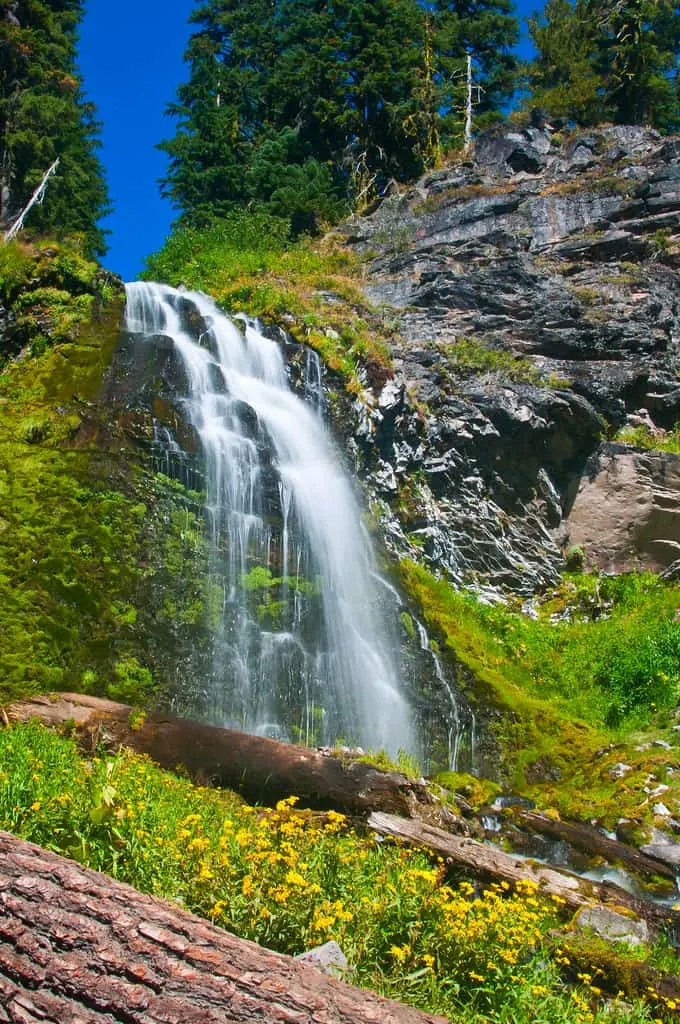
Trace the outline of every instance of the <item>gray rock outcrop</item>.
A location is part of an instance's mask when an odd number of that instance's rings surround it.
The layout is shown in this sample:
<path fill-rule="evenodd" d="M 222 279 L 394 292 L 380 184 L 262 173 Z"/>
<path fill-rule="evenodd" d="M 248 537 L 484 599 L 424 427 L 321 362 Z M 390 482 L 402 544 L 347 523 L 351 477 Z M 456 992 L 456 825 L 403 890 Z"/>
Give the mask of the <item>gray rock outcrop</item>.
<path fill-rule="evenodd" d="M 680 419 L 678 367 L 680 243 L 680 141 L 638 127 L 609 127 L 562 137 L 548 129 L 496 130 L 477 141 L 474 159 L 425 176 L 413 186 L 387 198 L 374 213 L 344 226 L 345 241 L 369 260 L 364 292 L 395 329 L 394 378 L 373 388 L 369 379 L 344 430 L 352 435 L 350 452 L 368 484 L 391 550 L 443 569 L 458 583 L 529 593 L 555 580 L 569 545 L 583 545 L 587 561 L 604 569 L 666 568 L 680 556 L 676 508 L 680 497 L 680 459 L 602 442 L 628 423 L 642 423 L 661 436 Z"/>

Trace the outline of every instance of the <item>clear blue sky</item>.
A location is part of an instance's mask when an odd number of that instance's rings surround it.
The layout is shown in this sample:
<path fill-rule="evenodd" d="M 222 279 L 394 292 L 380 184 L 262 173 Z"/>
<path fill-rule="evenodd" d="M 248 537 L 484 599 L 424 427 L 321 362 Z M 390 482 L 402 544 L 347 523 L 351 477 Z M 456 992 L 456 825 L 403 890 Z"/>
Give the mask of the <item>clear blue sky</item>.
<path fill-rule="evenodd" d="M 166 165 L 164 155 L 155 149 L 156 144 L 173 133 L 173 121 L 163 115 L 167 104 L 175 99 L 177 85 L 186 78 L 187 68 L 182 59 L 190 33 L 188 18 L 196 4 L 191 0 L 88 0 L 86 16 L 82 24 L 79 61 L 87 95 L 97 106 L 99 121 L 103 124 L 101 158 L 105 166 L 114 212 L 103 224 L 110 231 L 109 252 L 104 261 L 106 266 L 127 280 L 135 279 L 141 269 L 145 257 L 159 247 L 167 236 L 174 213 L 168 202 L 160 198 L 157 181 L 163 175 Z M 520 17 L 544 6 L 542 0 L 517 0 Z"/>

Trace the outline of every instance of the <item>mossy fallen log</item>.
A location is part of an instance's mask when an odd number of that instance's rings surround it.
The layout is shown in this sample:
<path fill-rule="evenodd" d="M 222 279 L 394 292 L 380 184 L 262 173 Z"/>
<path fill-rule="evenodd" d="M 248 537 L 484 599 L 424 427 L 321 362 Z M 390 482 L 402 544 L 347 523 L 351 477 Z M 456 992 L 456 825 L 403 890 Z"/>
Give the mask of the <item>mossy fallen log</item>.
<path fill-rule="evenodd" d="M 72 728 L 82 748 L 91 753 L 101 745 L 110 751 L 124 746 L 148 755 L 163 768 L 173 770 L 181 766 L 199 783 L 233 789 L 250 801 L 270 804 L 294 794 L 303 806 L 321 809 L 336 809 L 359 816 L 374 810 L 406 815 L 433 803 L 425 785 L 394 771 L 382 771 L 362 761 L 347 762 L 315 750 L 162 714 L 135 715 L 130 706 L 87 695 L 61 693 L 35 697 L 9 705 L 5 710 L 9 722 L 36 718 L 49 726 Z"/>
<path fill-rule="evenodd" d="M 0 831 L 0 1020 L 25 1024 L 38 1021 L 48 1024 L 250 1024 L 254 1020 L 275 1024 L 447 1024 L 443 1018 L 423 1013 L 323 975 L 319 970 L 235 936 L 180 909 L 9 834 Z"/>
<path fill-rule="evenodd" d="M 421 821 L 400 818 L 390 814 L 375 812 L 368 817 L 368 826 L 378 834 L 401 840 L 411 845 L 428 850 L 467 870 L 476 876 L 513 885 L 521 881 L 533 881 L 544 895 L 555 898 L 574 910 L 593 903 L 605 904 L 612 908 L 645 920 L 654 934 L 666 933 L 680 936 L 680 912 L 667 906 L 636 898 L 618 886 L 605 882 L 595 882 L 508 853 L 474 839 L 454 835 Z"/>

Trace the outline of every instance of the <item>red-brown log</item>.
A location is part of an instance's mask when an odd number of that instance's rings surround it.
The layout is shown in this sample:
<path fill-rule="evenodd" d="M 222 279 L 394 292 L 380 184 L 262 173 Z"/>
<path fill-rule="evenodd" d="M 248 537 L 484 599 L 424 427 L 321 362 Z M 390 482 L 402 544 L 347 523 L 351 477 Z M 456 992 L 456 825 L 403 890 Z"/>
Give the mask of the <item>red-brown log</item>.
<path fill-rule="evenodd" d="M 0 1020 L 17 1024 L 243 1024 L 439 1024 L 446 1020 L 396 1003 L 326 976 L 315 968 L 237 937 L 180 909 L 13 836 L 0 831 Z"/>
<path fill-rule="evenodd" d="M 124 746 L 148 755 L 163 768 L 173 770 L 181 765 L 196 781 L 235 790 L 252 802 L 271 804 L 294 793 L 303 806 L 324 809 L 336 809 L 352 814 L 363 814 L 374 809 L 409 816 L 415 807 L 433 803 L 426 786 L 397 772 L 383 771 L 361 761 L 349 761 L 315 750 L 162 714 L 148 714 L 136 723 L 130 706 L 83 694 L 61 693 L 36 697 L 11 704 L 6 710 L 9 721 L 26 721 L 35 717 L 51 727 L 73 723 L 75 734 L 83 748 L 90 752 L 102 744 L 109 750 Z"/>

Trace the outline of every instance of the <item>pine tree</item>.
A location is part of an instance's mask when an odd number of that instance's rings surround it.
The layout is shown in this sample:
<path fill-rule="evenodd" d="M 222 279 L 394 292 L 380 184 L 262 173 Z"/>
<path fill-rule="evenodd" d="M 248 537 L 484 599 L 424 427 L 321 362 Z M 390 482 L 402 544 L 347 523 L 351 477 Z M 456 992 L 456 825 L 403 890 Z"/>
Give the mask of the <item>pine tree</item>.
<path fill-rule="evenodd" d="M 421 52 L 422 13 L 415 0 L 337 0 L 333 4 L 311 0 L 208 0 L 195 11 L 192 20 L 200 26 L 189 46 L 190 79 L 179 91 L 179 102 L 168 109 L 180 120 L 176 137 L 160 145 L 170 156 L 170 169 L 162 184 L 163 191 L 184 211 L 183 220 L 197 223 L 206 217 L 222 215 L 239 204 L 249 203 L 286 213 L 301 223 L 337 211 L 340 196 L 367 191 L 367 186 L 381 187 L 390 177 L 402 178 L 418 171 L 423 163 L 417 152 L 420 141 L 409 120 L 416 111 L 417 62 Z"/>
<path fill-rule="evenodd" d="M 0 9 L 0 218 L 5 227 L 21 210 L 55 158 L 60 158 L 59 172 L 51 179 L 44 203 L 30 211 L 30 226 L 40 231 L 61 234 L 82 234 L 87 252 L 100 255 L 105 251 L 104 234 L 96 223 L 108 209 L 108 196 L 101 165 L 96 154 L 98 126 L 94 120 L 94 107 L 84 99 L 76 62 L 77 28 L 83 13 L 82 0 L 5 0 Z"/>
<path fill-rule="evenodd" d="M 587 0 L 548 0 L 541 15 L 536 15 L 528 21 L 530 35 L 539 56 L 528 66 L 528 78 L 530 93 L 528 104 L 544 109 L 552 116 L 565 118 L 585 125 L 598 123 L 605 119 L 604 83 L 596 62 L 598 27 L 589 10 Z"/>
<path fill-rule="evenodd" d="M 680 48 L 680 6 L 663 0 L 610 0 L 606 3 L 595 3 L 591 0 L 589 6 L 593 17 L 599 17 L 600 31 L 598 65 L 604 80 L 608 106 L 618 123 L 648 124 L 664 131 L 676 130 L 680 125 L 680 112 L 678 104 L 678 52 Z"/>
<path fill-rule="evenodd" d="M 479 86 L 479 98 L 475 108 L 475 127 L 481 129 L 501 118 L 503 106 L 508 102 L 516 86 L 517 72 L 517 60 L 512 51 L 519 38 L 519 28 L 512 0 L 434 0 L 431 6 L 435 28 L 435 52 L 437 56 L 438 100 L 443 113 L 441 129 L 444 142 L 450 146 L 460 144 L 463 139 L 466 62 L 468 53 L 472 55 L 475 86 Z"/>
<path fill-rule="evenodd" d="M 529 66 L 530 105 L 543 107 L 550 113 L 587 125 L 609 120 L 619 123 L 647 124 L 666 132 L 680 127 L 680 111 L 678 101 L 678 52 L 680 48 L 680 6 L 664 0 L 549 0 L 541 16 L 530 20 L 529 29 L 539 55 Z"/>
<path fill-rule="evenodd" d="M 517 22 L 511 15 L 511 0 L 291 0 L 204 0 L 191 17 L 197 28 L 186 54 L 191 73 L 170 111 L 179 121 L 175 137 L 161 144 L 171 160 L 162 188 L 181 211 L 184 223 L 200 223 L 244 205 L 290 217 L 300 231 L 337 213 L 341 199 L 361 205 L 382 192 L 390 180 L 406 181 L 437 161 L 442 127 L 449 140 L 462 128 L 462 113 L 455 108 L 456 70 L 465 61 L 467 48 L 473 49 L 483 95 L 479 108 L 481 126 L 497 113 L 513 87 L 514 59 L 508 50 L 517 37 Z M 442 121 L 441 106 L 448 108 Z"/>

